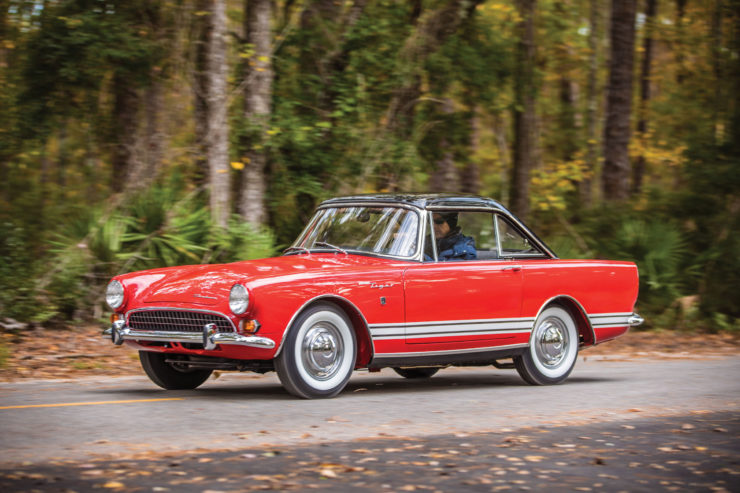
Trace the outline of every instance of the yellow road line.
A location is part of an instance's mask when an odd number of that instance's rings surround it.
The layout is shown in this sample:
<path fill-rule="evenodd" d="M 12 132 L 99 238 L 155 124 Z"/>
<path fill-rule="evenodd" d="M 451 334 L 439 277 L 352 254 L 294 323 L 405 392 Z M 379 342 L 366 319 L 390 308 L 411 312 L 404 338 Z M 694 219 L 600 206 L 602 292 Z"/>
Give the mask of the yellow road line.
<path fill-rule="evenodd" d="M 66 403 L 44 404 L 30 405 L 4 406 L 0 407 L 0 410 L 13 409 L 36 408 L 61 407 L 72 406 L 104 405 L 107 404 L 117 404 L 132 403 L 147 402 L 170 401 L 184 400 L 184 398 L 160 398 L 158 399 L 123 400 L 109 401 L 86 402 L 74 403 Z"/>

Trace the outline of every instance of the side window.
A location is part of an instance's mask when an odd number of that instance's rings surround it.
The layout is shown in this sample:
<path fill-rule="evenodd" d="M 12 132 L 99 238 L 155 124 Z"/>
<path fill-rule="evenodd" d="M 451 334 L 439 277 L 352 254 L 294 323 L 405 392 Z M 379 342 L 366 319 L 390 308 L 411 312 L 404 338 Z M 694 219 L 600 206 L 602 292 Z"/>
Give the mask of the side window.
<path fill-rule="evenodd" d="M 500 216 L 496 214 L 496 229 L 502 257 L 539 257 L 544 255 L 537 248 L 530 244 L 529 240 L 516 228 L 506 220 Z"/>
<path fill-rule="evenodd" d="M 475 245 L 477 253 L 476 259 L 487 259 L 498 258 L 497 246 L 493 221 L 493 214 L 486 212 L 479 212 L 461 211 L 459 214 L 458 224 L 460 227 L 460 232 L 464 235 L 472 237 L 475 241 Z"/>
<path fill-rule="evenodd" d="M 429 240 L 433 236 L 434 242 L 429 241 L 425 248 L 425 257 L 427 261 L 434 259 L 433 247 L 436 247 L 437 261 L 455 261 L 486 260 L 499 258 L 494 225 L 494 215 L 489 212 L 442 210 L 432 212 L 429 223 L 434 231 L 429 231 L 426 236 Z"/>

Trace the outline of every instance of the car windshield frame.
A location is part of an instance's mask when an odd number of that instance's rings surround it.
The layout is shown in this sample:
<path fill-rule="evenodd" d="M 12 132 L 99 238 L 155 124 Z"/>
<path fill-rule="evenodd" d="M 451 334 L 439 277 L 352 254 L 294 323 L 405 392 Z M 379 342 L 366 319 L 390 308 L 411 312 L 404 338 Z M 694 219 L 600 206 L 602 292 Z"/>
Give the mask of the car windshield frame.
<path fill-rule="evenodd" d="M 293 244 L 285 254 L 299 254 L 306 251 L 311 252 L 330 252 L 365 255 L 397 259 L 408 261 L 418 261 L 422 250 L 423 237 L 422 233 L 425 226 L 424 216 L 419 208 L 404 204 L 394 203 L 383 203 L 371 202 L 365 203 L 329 204 L 319 207 L 311 220 Z M 392 232 L 388 231 L 388 227 L 395 222 L 400 227 L 413 216 L 416 229 L 414 238 L 415 246 L 414 250 L 409 256 L 369 249 L 365 246 L 364 248 L 355 248 L 351 245 L 336 243 L 324 237 L 314 237 L 311 245 L 307 247 L 307 242 L 316 231 L 317 226 L 329 211 L 345 211 L 345 213 L 353 209 L 360 211 L 354 215 L 358 218 L 364 209 L 369 215 L 370 220 L 375 214 L 370 211 L 382 211 L 378 217 L 388 222 L 375 239 L 376 246 L 383 237 L 387 238 Z M 394 218 L 388 217 L 392 210 L 403 211 L 407 214 L 398 215 Z M 315 246 L 316 242 L 324 242 L 324 246 Z M 400 219 L 400 224 L 393 219 Z"/>

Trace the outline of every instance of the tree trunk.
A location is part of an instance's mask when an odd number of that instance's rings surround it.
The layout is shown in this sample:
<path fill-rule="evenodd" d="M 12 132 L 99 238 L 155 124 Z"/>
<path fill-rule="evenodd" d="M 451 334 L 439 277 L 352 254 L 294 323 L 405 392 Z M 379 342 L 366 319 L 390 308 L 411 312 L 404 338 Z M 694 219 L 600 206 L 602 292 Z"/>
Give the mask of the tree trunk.
<path fill-rule="evenodd" d="M 575 61 L 572 46 L 566 42 L 559 42 L 557 48 L 557 57 L 555 61 L 555 67 L 559 76 L 559 105 L 558 124 L 560 131 L 560 136 L 558 144 L 559 155 L 557 157 L 565 161 L 570 161 L 574 159 L 579 146 L 580 129 L 582 124 L 582 117 L 578 109 L 578 103 L 580 90 L 577 80 L 573 77 Z M 555 14 L 564 19 L 568 19 L 570 11 L 574 10 L 571 0 L 558 0 L 555 5 Z M 567 39 L 569 32 L 569 24 L 564 21 L 558 24 L 558 35 L 560 39 Z"/>
<path fill-rule="evenodd" d="M 573 160 L 578 149 L 577 137 L 580 131 L 581 123 L 582 118 L 577 109 L 577 105 L 579 94 L 579 89 L 578 85 L 567 73 L 563 72 L 560 78 L 560 116 L 561 130 L 564 131 L 561 153 L 561 158 L 565 161 L 569 161 Z"/>
<path fill-rule="evenodd" d="M 470 135 L 470 147 L 469 158 L 460 175 L 460 191 L 464 193 L 476 194 L 480 194 L 481 187 L 480 178 L 480 171 L 477 163 L 474 158 L 480 146 L 480 121 L 477 111 L 477 107 L 473 106 L 471 111 L 470 126 L 471 130 Z"/>
<path fill-rule="evenodd" d="M 457 192 L 459 188 L 459 183 L 457 169 L 455 165 L 454 154 L 451 149 L 449 141 L 446 136 L 442 136 L 439 146 L 442 152 L 442 156 L 435 164 L 435 170 L 430 177 L 430 190 L 436 192 L 444 191 L 445 192 Z M 447 115 L 453 114 L 453 105 L 451 99 L 445 99 L 442 108 L 443 112 Z"/>
<path fill-rule="evenodd" d="M 261 142 L 269 126 L 271 107 L 273 73 L 272 66 L 271 0 L 248 0 L 246 4 L 245 29 L 247 42 L 254 47 L 254 54 L 245 68 L 245 105 L 244 118 L 258 128 L 259 136 L 256 143 Z M 247 161 L 243 175 L 242 190 L 239 206 L 239 212 L 246 221 L 255 225 L 265 224 L 267 217 L 265 204 L 266 182 L 265 178 L 267 155 L 264 146 L 252 146 L 246 153 Z"/>
<path fill-rule="evenodd" d="M 686 76 L 684 65 L 685 56 L 684 51 L 684 25 L 683 25 L 687 0 L 676 0 L 676 41 L 674 49 L 676 60 L 677 71 L 676 76 L 676 80 L 679 85 L 682 84 Z"/>
<path fill-rule="evenodd" d="M 511 128 L 510 122 L 505 121 L 507 114 L 500 112 L 493 113 L 493 130 L 495 137 L 499 158 L 501 162 L 500 182 L 502 185 L 500 200 L 503 203 L 509 203 L 509 190 L 510 176 L 511 164 L 510 159 L 512 152 L 508 143 L 506 128 Z"/>
<path fill-rule="evenodd" d="M 207 158 L 209 170 L 211 216 L 214 223 L 222 228 L 227 226 L 231 207 L 230 188 L 228 127 L 227 112 L 228 108 L 227 91 L 227 78 L 228 72 L 227 57 L 227 20 L 226 15 L 225 0 L 214 0 L 211 5 L 211 29 L 208 46 L 208 97 Z"/>
<path fill-rule="evenodd" d="M 712 135 L 714 139 L 715 143 L 720 142 L 723 123 L 722 114 L 724 110 L 725 103 L 722 96 L 723 77 L 722 54 L 723 49 L 722 42 L 722 26 L 723 8 L 724 0 L 714 0 L 714 5 L 711 18 L 710 37 L 712 71 L 715 79 L 714 84 L 714 94 L 711 113 Z"/>
<path fill-rule="evenodd" d="M 150 84 L 144 91 L 144 103 L 146 108 L 143 127 L 137 132 L 135 141 L 132 145 L 132 161 L 128 171 L 127 190 L 145 189 L 154 179 L 162 157 L 163 141 L 165 140 L 162 134 L 160 120 L 162 108 L 162 83 L 156 76 L 152 76 Z"/>
<path fill-rule="evenodd" d="M 590 206 L 592 202 L 592 177 L 597 167 L 598 154 L 597 137 L 598 100 L 597 87 L 598 63 L 598 52 L 601 27 L 601 11 L 603 4 L 603 0 L 590 0 L 589 33 L 588 41 L 589 53 L 587 91 L 586 138 L 587 143 L 586 160 L 586 178 L 580 183 L 579 190 L 581 202 L 584 206 Z"/>
<path fill-rule="evenodd" d="M 535 62 L 534 18 L 536 5 L 536 0 L 517 0 L 517 9 L 522 20 L 518 26 L 519 40 L 517 46 L 517 54 L 514 78 L 514 143 L 512 169 L 510 188 L 510 206 L 513 212 L 525 221 L 529 213 L 529 195 L 530 173 L 535 163 L 535 127 L 536 123 L 535 106 L 536 89 L 535 84 Z"/>
<path fill-rule="evenodd" d="M 120 72 L 115 72 L 113 78 L 113 95 L 114 99 L 113 110 L 113 148 L 111 161 L 112 165 L 112 181 L 111 185 L 114 190 L 125 188 L 125 182 L 133 165 L 135 143 L 138 123 L 137 118 L 140 101 L 139 95 L 128 77 Z"/>
<path fill-rule="evenodd" d="M 646 5 L 645 18 L 645 35 L 643 41 L 643 55 L 641 63 L 640 86 L 640 99 L 638 111 L 639 117 L 637 127 L 638 139 L 644 144 L 647 138 L 648 122 L 648 107 L 651 96 L 651 69 L 653 53 L 653 38 L 655 18 L 657 6 L 657 0 L 647 0 Z M 639 194 L 642 188 L 646 162 L 645 155 L 641 153 L 636 160 L 633 172 L 632 191 L 633 195 Z"/>
<path fill-rule="evenodd" d="M 628 148 L 630 137 L 630 125 L 635 34 L 636 0 L 612 0 L 612 16 L 610 33 L 611 45 L 609 67 L 608 93 L 604 139 L 604 165 L 602 173 L 602 187 L 604 200 L 619 201 L 629 198 L 630 166 Z"/>
<path fill-rule="evenodd" d="M 196 185 L 201 186 L 207 184 L 209 173 L 207 156 L 208 114 L 208 51 L 211 28 L 211 13 L 209 7 L 210 0 L 196 0 L 196 13 L 193 32 L 194 44 L 194 66 L 192 83 L 195 127 L 194 131 L 195 151 L 195 161 L 196 167 L 194 181 Z M 208 12 L 208 15 L 197 15 L 202 12 Z"/>

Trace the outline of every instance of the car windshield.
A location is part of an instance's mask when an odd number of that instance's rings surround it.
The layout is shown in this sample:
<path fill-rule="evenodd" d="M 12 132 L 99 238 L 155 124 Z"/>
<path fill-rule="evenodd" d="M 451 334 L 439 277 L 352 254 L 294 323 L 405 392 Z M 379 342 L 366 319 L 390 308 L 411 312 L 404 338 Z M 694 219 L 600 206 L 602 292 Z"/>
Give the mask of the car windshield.
<path fill-rule="evenodd" d="M 419 215 L 412 210 L 394 207 L 383 207 L 354 206 L 348 207 L 326 208 L 319 210 L 304 233 L 292 247 L 299 254 L 301 249 L 333 249 L 340 252 L 363 252 L 409 258 L 417 253 Z"/>

